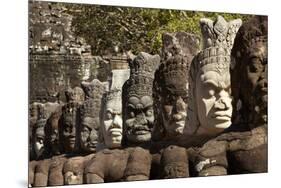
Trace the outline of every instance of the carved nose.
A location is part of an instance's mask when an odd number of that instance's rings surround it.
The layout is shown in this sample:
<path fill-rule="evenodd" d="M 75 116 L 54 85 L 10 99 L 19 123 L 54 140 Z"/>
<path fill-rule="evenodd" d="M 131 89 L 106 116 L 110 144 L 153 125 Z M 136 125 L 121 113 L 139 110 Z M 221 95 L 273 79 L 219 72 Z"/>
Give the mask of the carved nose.
<path fill-rule="evenodd" d="M 115 115 L 112 122 L 112 129 L 113 127 L 116 128 L 121 128 L 122 120 L 118 115 Z"/>
<path fill-rule="evenodd" d="M 225 97 L 221 97 L 218 101 L 217 100 L 214 107 L 217 109 L 224 110 L 225 110 L 229 108 L 229 106 L 227 104 Z"/>
<path fill-rule="evenodd" d="M 143 112 L 142 112 L 138 114 L 136 118 L 136 124 L 138 124 L 142 125 L 147 124 L 147 121 Z"/>

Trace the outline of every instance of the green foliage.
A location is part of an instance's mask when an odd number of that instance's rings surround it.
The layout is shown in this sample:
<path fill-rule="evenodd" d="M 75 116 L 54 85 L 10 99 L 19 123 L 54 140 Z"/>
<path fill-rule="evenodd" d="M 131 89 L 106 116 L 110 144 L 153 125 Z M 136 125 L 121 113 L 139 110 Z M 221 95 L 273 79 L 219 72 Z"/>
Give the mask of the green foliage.
<path fill-rule="evenodd" d="M 214 20 L 220 14 L 227 20 L 240 18 L 244 21 L 251 17 L 250 15 L 202 12 L 177 10 L 157 9 L 118 7 L 95 5 L 83 5 L 71 4 L 67 6 L 68 8 L 68 12 L 74 16 L 73 23 L 74 31 L 77 35 L 85 38 L 87 42 L 91 45 L 93 54 L 98 55 L 113 53 L 114 46 L 118 46 L 119 52 L 123 52 L 131 50 L 133 53 L 137 53 L 141 51 L 152 53 L 160 53 L 162 42 L 162 34 L 166 32 L 174 32 L 183 31 L 199 35 L 201 35 L 199 23 L 200 18 L 207 17 Z"/>

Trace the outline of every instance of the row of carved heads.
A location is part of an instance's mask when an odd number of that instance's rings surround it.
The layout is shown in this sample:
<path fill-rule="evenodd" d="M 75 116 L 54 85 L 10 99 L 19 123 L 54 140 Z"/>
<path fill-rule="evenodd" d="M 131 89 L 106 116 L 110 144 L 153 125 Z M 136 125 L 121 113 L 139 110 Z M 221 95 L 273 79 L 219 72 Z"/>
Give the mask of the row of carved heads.
<path fill-rule="evenodd" d="M 185 33 L 169 34 L 163 34 L 163 47 L 161 60 L 159 55 L 152 55 L 142 52 L 136 56 L 129 55 L 128 61 L 130 70 L 113 70 L 109 83 L 103 83 L 98 80 L 80 83 L 82 88 L 77 87 L 66 91 L 67 104 L 57 104 L 56 110 L 46 112 L 44 104 L 31 104 L 32 111 L 30 119 L 32 130 L 32 150 L 37 158 L 42 155 L 53 155 L 64 152 L 68 153 L 77 152 L 90 153 L 103 148 L 117 148 L 128 145 L 139 145 L 148 144 L 152 141 L 171 140 L 184 137 L 192 140 L 193 136 L 214 136 L 230 127 L 233 110 L 236 118 L 250 122 L 267 122 L 267 36 L 264 32 L 266 25 L 261 26 L 260 35 L 254 36 L 258 32 L 253 32 L 250 38 L 245 38 L 247 25 L 242 26 L 235 40 L 235 36 L 242 23 L 240 19 L 227 22 L 220 15 L 215 22 L 209 19 L 201 19 L 200 23 L 203 36 L 203 49 L 199 52 L 199 40 L 197 36 Z M 242 92 L 241 88 L 253 84 L 253 90 L 259 94 L 264 93 L 261 97 L 255 98 L 251 89 Z M 237 78 L 237 71 L 243 73 L 244 83 Z M 246 111 L 251 113 L 245 117 L 241 117 Z M 45 153 L 41 150 L 46 142 Z M 232 100 L 231 89 L 233 90 L 234 101 Z M 233 75 L 230 80 L 230 68 Z M 231 54 L 235 61 L 231 62 Z M 189 40 L 189 46 L 185 42 Z"/>

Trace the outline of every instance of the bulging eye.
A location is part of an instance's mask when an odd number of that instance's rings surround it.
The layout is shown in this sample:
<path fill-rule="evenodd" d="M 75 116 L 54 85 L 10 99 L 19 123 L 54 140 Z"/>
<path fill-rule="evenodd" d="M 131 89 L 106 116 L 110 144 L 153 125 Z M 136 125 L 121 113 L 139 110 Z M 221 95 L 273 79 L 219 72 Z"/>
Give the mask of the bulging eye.
<path fill-rule="evenodd" d="M 135 114 L 132 110 L 130 113 L 130 117 L 133 118 L 135 117 Z"/>
<path fill-rule="evenodd" d="M 108 111 L 106 114 L 106 119 L 109 120 L 113 118 L 113 117 L 112 113 Z"/>
<path fill-rule="evenodd" d="M 153 114 L 153 110 L 154 109 L 150 108 L 146 110 L 146 116 L 152 116 Z"/>
<path fill-rule="evenodd" d="M 208 93 L 210 97 L 215 95 L 215 91 L 213 89 L 209 89 Z"/>

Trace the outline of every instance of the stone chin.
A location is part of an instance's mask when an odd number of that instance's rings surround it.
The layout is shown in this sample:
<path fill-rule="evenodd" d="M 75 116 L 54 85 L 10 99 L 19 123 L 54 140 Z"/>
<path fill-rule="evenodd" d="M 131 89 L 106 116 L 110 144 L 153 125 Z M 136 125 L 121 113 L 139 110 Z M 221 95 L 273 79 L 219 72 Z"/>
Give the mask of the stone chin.
<path fill-rule="evenodd" d="M 106 142 L 106 146 L 109 148 L 117 148 L 121 147 L 122 134 L 121 136 L 117 136 L 111 137 L 111 139 Z"/>
<path fill-rule="evenodd" d="M 147 142 L 151 140 L 151 134 L 152 133 L 148 132 L 147 133 L 135 135 L 129 135 L 127 136 L 129 141 L 131 142 L 138 143 Z"/>
<path fill-rule="evenodd" d="M 228 118 L 225 117 L 224 119 L 217 118 L 213 118 L 208 121 L 207 126 L 204 126 L 204 128 L 208 130 L 209 133 L 219 133 L 223 131 L 225 129 L 231 126 L 231 120 L 228 116 Z"/>

